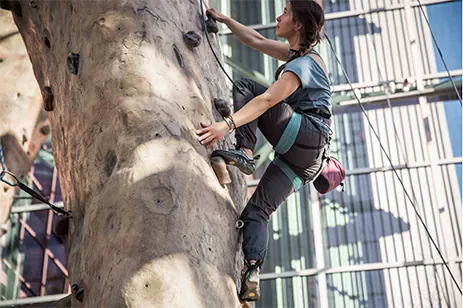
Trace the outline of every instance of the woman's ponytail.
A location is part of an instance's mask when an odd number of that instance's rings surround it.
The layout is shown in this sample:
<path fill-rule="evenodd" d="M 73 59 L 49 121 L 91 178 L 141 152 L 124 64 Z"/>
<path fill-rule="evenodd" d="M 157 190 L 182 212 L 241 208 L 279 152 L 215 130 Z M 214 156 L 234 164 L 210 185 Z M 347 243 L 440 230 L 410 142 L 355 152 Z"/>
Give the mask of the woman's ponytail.
<path fill-rule="evenodd" d="M 304 54 L 308 47 L 306 44 L 301 44 L 299 50 L 293 50 L 291 49 L 289 50 L 293 52 L 293 54 L 285 63 L 278 67 L 278 68 L 275 73 L 275 81 L 277 81 L 278 80 L 281 73 L 288 63 L 300 57 Z"/>

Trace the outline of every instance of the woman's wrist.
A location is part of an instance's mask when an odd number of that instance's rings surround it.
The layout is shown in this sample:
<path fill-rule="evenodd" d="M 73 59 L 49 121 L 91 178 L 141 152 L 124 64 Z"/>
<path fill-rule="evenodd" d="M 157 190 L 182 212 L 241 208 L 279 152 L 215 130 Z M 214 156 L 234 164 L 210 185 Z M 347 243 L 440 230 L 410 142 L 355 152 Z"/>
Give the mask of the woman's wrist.
<path fill-rule="evenodd" d="M 237 127 L 232 115 L 231 115 L 228 117 L 232 124 L 233 130 L 237 129 Z"/>
<path fill-rule="evenodd" d="M 236 125 L 232 116 L 231 115 L 227 117 L 225 117 L 223 118 L 226 125 L 228 126 L 229 132 L 233 132 L 236 128 Z"/>
<path fill-rule="evenodd" d="M 226 16 L 222 22 L 224 24 L 228 27 L 229 27 L 229 25 L 233 20 L 231 17 L 227 16 Z"/>
<path fill-rule="evenodd" d="M 232 131 L 233 129 L 233 124 L 229 118 L 227 117 L 222 118 L 224 119 L 224 121 L 227 125 L 229 129 L 229 131 Z"/>

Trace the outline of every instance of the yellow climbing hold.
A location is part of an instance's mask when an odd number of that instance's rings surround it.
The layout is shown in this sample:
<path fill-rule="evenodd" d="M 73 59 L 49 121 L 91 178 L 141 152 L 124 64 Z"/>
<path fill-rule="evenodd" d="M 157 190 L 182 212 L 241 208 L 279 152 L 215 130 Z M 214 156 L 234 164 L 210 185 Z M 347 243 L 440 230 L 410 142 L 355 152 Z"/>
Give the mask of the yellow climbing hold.
<path fill-rule="evenodd" d="M 249 295 L 249 296 L 254 297 L 255 295 L 254 291 L 253 293 L 252 291 Z"/>
<path fill-rule="evenodd" d="M 230 161 L 229 163 L 230 165 L 234 165 L 236 163 L 234 161 Z"/>

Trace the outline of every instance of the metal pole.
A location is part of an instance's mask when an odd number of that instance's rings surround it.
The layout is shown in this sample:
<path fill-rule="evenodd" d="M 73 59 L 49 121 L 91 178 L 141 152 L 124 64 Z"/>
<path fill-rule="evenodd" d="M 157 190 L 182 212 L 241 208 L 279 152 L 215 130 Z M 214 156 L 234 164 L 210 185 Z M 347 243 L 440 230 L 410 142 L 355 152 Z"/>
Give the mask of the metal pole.
<path fill-rule="evenodd" d="M 56 295 L 52 295 L 36 297 L 25 298 L 13 300 L 0 301 L 0 307 L 19 307 L 24 305 L 33 304 L 46 303 L 50 303 L 58 301 L 69 295 L 70 294 L 58 294 Z"/>
<path fill-rule="evenodd" d="M 311 203 L 313 222 L 313 228 L 314 242 L 316 258 L 316 268 L 320 271 L 317 275 L 319 300 L 319 308 L 329 308 L 328 296 L 327 283 L 325 269 L 326 268 L 324 255 L 323 234 L 323 230 L 321 222 L 321 207 L 320 200 L 318 194 L 313 185 L 310 185 L 310 193 Z"/>

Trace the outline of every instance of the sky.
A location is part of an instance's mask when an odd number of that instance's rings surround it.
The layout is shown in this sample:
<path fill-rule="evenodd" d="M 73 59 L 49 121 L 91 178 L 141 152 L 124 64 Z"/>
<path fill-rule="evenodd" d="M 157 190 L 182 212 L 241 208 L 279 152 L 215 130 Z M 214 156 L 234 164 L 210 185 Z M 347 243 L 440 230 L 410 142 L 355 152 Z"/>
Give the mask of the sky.
<path fill-rule="evenodd" d="M 462 69 L 462 1 L 456 1 L 447 3 L 428 6 L 428 13 L 430 25 L 444 58 L 449 70 Z M 445 107 L 449 129 L 453 152 L 454 156 L 462 156 L 462 107 L 458 100 L 446 102 Z M 439 72 L 445 72 L 446 70 L 435 45 L 434 49 L 436 57 L 436 61 Z M 457 165 L 457 171 L 460 187 L 460 197 L 462 194 L 462 165 Z"/>

